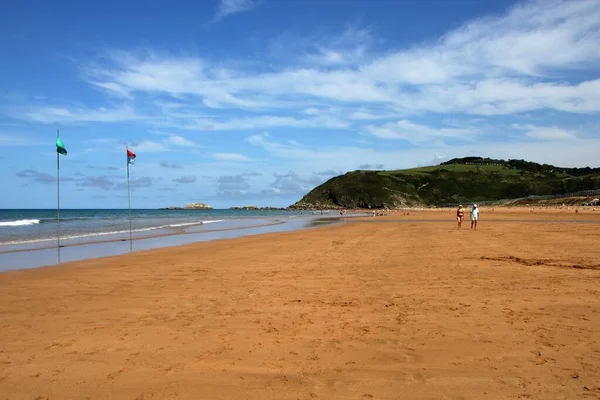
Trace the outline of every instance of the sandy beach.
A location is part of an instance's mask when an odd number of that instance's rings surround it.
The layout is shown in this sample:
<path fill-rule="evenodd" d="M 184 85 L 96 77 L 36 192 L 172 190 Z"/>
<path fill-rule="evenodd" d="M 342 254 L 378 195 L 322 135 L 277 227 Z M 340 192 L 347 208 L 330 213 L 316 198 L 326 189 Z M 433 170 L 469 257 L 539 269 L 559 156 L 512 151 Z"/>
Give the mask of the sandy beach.
<path fill-rule="evenodd" d="M 459 232 L 451 210 L 355 219 L 332 226 L 201 243 L 0 274 L 0 399 L 495 399 L 600 399 L 600 211 L 548 210 L 483 210 L 478 231 L 470 231 L 468 218 Z"/>

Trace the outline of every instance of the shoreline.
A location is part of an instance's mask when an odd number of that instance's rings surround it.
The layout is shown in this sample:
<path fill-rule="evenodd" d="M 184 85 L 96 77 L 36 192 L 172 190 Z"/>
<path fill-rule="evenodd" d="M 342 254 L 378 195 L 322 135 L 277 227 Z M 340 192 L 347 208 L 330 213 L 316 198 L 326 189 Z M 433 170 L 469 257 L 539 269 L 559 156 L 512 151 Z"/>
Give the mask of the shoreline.
<path fill-rule="evenodd" d="M 133 242 L 146 239 L 156 239 L 156 238 L 173 236 L 226 231 L 241 230 L 285 224 L 285 221 L 279 221 L 270 223 L 234 228 L 212 229 L 204 230 L 200 232 L 186 232 L 183 228 L 178 230 L 178 232 L 168 232 L 162 233 L 158 232 L 155 234 L 142 236 L 133 238 Z M 61 244 L 60 248 L 64 248 L 88 245 L 101 244 L 105 244 L 121 242 L 129 242 L 129 239 L 116 239 L 94 240 L 77 243 Z M 4 250 L 0 247 L 0 254 L 20 252 L 44 250 L 51 249 L 57 249 L 56 245 L 52 246 L 48 246 L 31 248 Z M 186 226 L 189 228 L 205 226 L 205 224 L 199 223 L 198 224 Z M 3 246 L 9 247 L 15 245 L 28 244 L 30 243 L 18 243 L 14 244 L 4 244 Z M 47 241 L 52 240 L 56 242 L 56 238 L 54 239 L 48 239 Z"/>
<path fill-rule="evenodd" d="M 71 244 L 61 245 L 61 264 L 49 260 L 57 256 L 57 246 L 29 249 L 21 249 L 0 251 L 0 274 L 10 271 L 32 269 L 57 266 L 72 262 L 79 262 L 157 249 L 177 247 L 197 243 L 265 234 L 309 229 L 334 224 L 341 222 L 339 217 L 316 217 L 293 218 L 285 220 L 274 220 L 265 224 L 197 231 L 182 231 L 170 233 L 163 233 L 135 238 L 132 243 L 134 247 L 133 252 L 129 251 L 129 240 L 125 239 L 102 240 Z"/>
<path fill-rule="evenodd" d="M 146 237 L 192 229 L 202 229 L 206 225 L 218 222 L 220 227 L 224 224 L 228 227 L 232 226 L 255 225 L 268 221 L 305 216 L 310 216 L 311 213 L 285 212 L 277 210 L 267 212 L 250 210 L 224 210 L 168 212 L 157 210 L 134 209 L 131 233 L 136 237 Z M 129 229 L 126 210 L 98 209 L 65 209 L 66 215 L 61 218 L 61 242 L 72 243 L 119 240 L 124 238 L 129 239 Z M 0 248 L 48 247 L 47 244 L 56 241 L 57 226 L 56 215 L 50 215 L 48 210 L 0 210 Z"/>

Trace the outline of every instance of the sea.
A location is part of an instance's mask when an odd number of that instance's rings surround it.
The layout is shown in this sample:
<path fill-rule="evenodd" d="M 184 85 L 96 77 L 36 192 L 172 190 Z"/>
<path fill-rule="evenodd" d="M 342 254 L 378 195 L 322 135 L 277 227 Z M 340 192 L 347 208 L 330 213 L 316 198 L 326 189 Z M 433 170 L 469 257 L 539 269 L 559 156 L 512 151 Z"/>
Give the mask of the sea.
<path fill-rule="evenodd" d="M 52 265 L 62 262 L 120 254 L 132 251 L 185 244 L 189 243 L 264 233 L 294 230 L 314 225 L 315 221 L 338 216 L 337 212 L 324 212 L 281 210 L 240 210 L 236 209 L 186 210 L 128 209 L 60 209 L 60 220 L 55 209 L 0 210 L 0 271 Z M 62 257 L 58 261 L 59 251 Z"/>

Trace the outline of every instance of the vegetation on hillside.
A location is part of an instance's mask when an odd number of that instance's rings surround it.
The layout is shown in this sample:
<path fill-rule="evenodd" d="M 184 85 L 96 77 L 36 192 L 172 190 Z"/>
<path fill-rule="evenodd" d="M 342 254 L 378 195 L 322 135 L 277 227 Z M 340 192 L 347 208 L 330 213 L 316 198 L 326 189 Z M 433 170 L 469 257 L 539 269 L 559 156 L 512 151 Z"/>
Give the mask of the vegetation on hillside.
<path fill-rule="evenodd" d="M 291 208 L 391 208 L 420 205 L 444 205 L 518 198 L 534 195 L 553 195 L 569 193 L 585 190 L 600 189 L 600 168 L 564 168 L 518 160 L 497 160 L 478 157 L 468 157 L 449 161 L 440 165 L 392 171 L 354 171 L 333 178 L 313 189 Z"/>
<path fill-rule="evenodd" d="M 467 157 L 463 158 L 456 158 L 443 163 L 441 165 L 461 164 L 464 165 L 496 165 L 510 167 L 516 169 L 530 172 L 547 173 L 561 172 L 571 176 L 581 176 L 596 173 L 600 173 L 600 167 L 596 168 L 590 168 L 589 166 L 582 168 L 570 168 L 558 167 L 547 164 L 542 164 L 515 159 L 507 161 L 480 157 Z"/>

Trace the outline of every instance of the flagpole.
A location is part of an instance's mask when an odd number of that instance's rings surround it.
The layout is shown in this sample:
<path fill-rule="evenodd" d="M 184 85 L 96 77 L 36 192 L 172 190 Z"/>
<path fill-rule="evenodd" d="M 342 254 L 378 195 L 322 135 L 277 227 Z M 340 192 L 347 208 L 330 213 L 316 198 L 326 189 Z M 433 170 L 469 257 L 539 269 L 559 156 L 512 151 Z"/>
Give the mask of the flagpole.
<path fill-rule="evenodd" d="M 127 154 L 127 179 L 128 201 L 129 223 L 130 250 L 131 253 L 132 249 L 132 231 L 131 212 L 131 204 L 130 189 L 130 185 L 129 158 Z M 128 147 L 125 148 L 128 150 Z"/>
<path fill-rule="evenodd" d="M 58 265 L 61 261 L 60 246 L 60 233 L 61 235 L 60 228 L 60 157 L 59 159 L 60 153 L 56 150 L 57 164 L 57 249 Z M 57 128 L 57 140 L 59 137 L 59 131 Z"/>

